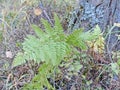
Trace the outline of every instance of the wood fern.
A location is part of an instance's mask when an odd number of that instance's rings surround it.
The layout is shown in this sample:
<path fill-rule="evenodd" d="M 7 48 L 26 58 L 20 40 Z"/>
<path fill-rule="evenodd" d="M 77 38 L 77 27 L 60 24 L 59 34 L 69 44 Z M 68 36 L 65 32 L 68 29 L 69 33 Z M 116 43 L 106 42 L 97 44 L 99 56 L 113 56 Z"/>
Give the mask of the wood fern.
<path fill-rule="evenodd" d="M 45 30 L 44 31 L 37 26 L 36 25 L 32 25 L 33 29 L 34 29 L 37 36 L 38 37 L 36 37 L 32 35 L 28 35 L 23 44 L 22 43 L 23 47 L 23 51 L 25 52 L 21 53 L 21 52 L 17 54 L 17 55 L 14 61 L 13 65 L 16 66 L 20 65 L 26 62 L 26 60 L 33 60 L 38 63 L 40 62 L 44 62 L 53 64 L 54 65 L 58 65 L 65 56 L 71 52 L 71 49 L 69 45 L 66 41 L 66 36 L 63 31 L 62 27 L 58 18 L 56 14 L 55 17 L 55 26 L 53 27 L 51 27 L 49 23 L 45 20 L 42 20 Z"/>
<path fill-rule="evenodd" d="M 34 30 L 37 36 L 32 35 L 28 35 L 26 39 L 25 40 L 22 45 L 23 45 L 23 52 L 19 52 L 16 56 L 13 63 L 13 67 L 24 64 L 27 61 L 33 60 L 37 63 L 44 62 L 40 68 L 39 74 L 34 77 L 37 78 L 38 82 L 33 85 L 29 85 L 32 87 L 36 87 L 37 84 L 38 86 L 38 90 L 42 90 L 43 86 L 45 86 L 50 90 L 51 87 L 47 80 L 49 74 L 50 74 L 49 71 L 54 69 L 53 68 L 53 67 L 57 67 L 60 63 L 66 57 L 72 53 L 72 50 L 77 47 L 83 50 L 87 49 L 86 41 L 89 41 L 97 38 L 97 35 L 99 35 L 101 31 L 95 30 L 92 32 L 89 31 L 84 33 L 82 29 L 76 30 L 70 34 L 68 35 L 65 34 L 59 19 L 57 15 L 55 13 L 54 18 L 55 22 L 53 28 L 46 20 L 42 19 L 42 22 L 44 26 L 44 30 L 43 30 L 37 26 L 36 25 L 32 25 L 32 27 Z M 49 72 L 48 73 L 44 73 L 47 72 Z M 33 81 L 34 83 L 34 80 Z"/>

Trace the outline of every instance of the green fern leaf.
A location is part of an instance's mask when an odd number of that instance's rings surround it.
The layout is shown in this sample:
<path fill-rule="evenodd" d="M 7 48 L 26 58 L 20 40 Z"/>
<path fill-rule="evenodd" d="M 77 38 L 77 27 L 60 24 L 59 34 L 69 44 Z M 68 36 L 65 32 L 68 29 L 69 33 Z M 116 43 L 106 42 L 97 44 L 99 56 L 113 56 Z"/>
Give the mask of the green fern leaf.
<path fill-rule="evenodd" d="M 49 89 L 47 90 L 56 90 L 52 87 L 51 83 L 50 85 L 47 79 L 47 77 L 48 79 L 51 73 L 49 73 L 53 71 L 50 71 L 54 69 L 52 65 L 50 64 L 43 63 L 40 67 L 39 69 L 39 73 L 36 75 L 35 76 L 32 80 L 33 81 L 28 84 L 24 86 L 23 90 L 43 90 L 44 89 L 43 86 L 45 86 Z"/>
<path fill-rule="evenodd" d="M 43 30 L 41 29 L 39 29 L 41 28 L 36 25 L 32 24 L 32 28 L 33 28 L 36 34 L 39 38 L 44 37 L 44 33 L 45 34 Z"/>
<path fill-rule="evenodd" d="M 20 52 L 19 52 L 15 58 L 13 62 L 13 65 L 11 66 L 15 67 L 23 64 L 26 62 L 24 56 L 24 54 Z"/>
<path fill-rule="evenodd" d="M 47 34 L 51 35 L 55 32 L 54 31 L 50 23 L 46 20 L 45 19 L 41 19 L 43 25 L 45 29 L 45 31 Z"/>
<path fill-rule="evenodd" d="M 92 37 L 95 39 L 96 37 L 97 39 L 99 35 L 102 34 L 99 26 L 97 24 L 92 33 Z"/>
<path fill-rule="evenodd" d="M 63 33 L 63 29 L 59 18 L 58 18 L 57 14 L 54 14 L 55 25 L 54 26 L 55 30 L 59 33 Z"/>
<path fill-rule="evenodd" d="M 78 47 L 84 50 L 88 48 L 87 47 L 85 43 L 84 44 L 84 39 L 79 36 L 81 36 L 83 32 L 82 33 L 82 29 L 78 30 L 74 30 L 67 38 L 67 43 L 70 43 L 68 44 L 75 46 L 73 47 Z"/>

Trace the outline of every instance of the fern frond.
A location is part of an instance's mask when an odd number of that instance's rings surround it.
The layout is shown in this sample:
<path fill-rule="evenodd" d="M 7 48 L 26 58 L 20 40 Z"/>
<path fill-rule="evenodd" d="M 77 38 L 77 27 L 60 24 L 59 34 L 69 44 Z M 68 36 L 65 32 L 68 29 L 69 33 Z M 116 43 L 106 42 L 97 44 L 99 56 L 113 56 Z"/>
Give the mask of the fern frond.
<path fill-rule="evenodd" d="M 70 43 L 68 44 L 75 46 L 73 47 L 78 47 L 84 50 L 85 49 L 87 49 L 87 47 L 84 42 L 83 40 L 85 40 L 79 36 L 81 36 L 83 32 L 82 33 L 82 29 L 79 30 L 75 30 L 69 35 L 68 36 L 66 41 L 68 42 L 66 43 Z"/>
<path fill-rule="evenodd" d="M 13 62 L 13 67 L 21 65 L 25 63 L 26 62 L 24 58 L 24 54 L 20 52 L 19 52 L 15 58 Z"/>
<path fill-rule="evenodd" d="M 45 33 L 44 32 L 41 28 L 36 25 L 32 24 L 32 28 L 33 28 L 36 34 L 39 38 L 44 37 Z"/>
<path fill-rule="evenodd" d="M 28 84 L 24 86 L 23 90 L 43 90 L 44 89 L 43 86 L 46 86 L 48 90 L 55 90 L 52 86 L 49 82 L 48 83 L 47 77 L 48 79 L 51 73 L 49 72 L 54 72 L 52 70 L 54 69 L 52 65 L 44 63 L 44 64 L 41 65 L 39 69 L 39 73 L 36 75 L 35 76 L 32 80 L 33 81 Z"/>
<path fill-rule="evenodd" d="M 54 31 L 51 25 L 47 20 L 43 19 L 41 19 L 41 21 L 45 29 L 45 32 L 50 35 L 51 35 L 55 32 Z"/>
<path fill-rule="evenodd" d="M 95 26 L 93 33 L 92 31 L 92 35 L 93 39 L 91 40 L 95 40 L 99 38 L 99 36 L 100 36 L 104 33 L 101 33 L 101 30 L 99 26 L 97 24 L 96 27 Z"/>
<path fill-rule="evenodd" d="M 64 30 L 61 24 L 60 20 L 57 15 L 58 14 L 54 14 L 55 25 L 54 26 L 55 30 L 59 33 L 63 33 L 63 29 Z"/>
<path fill-rule="evenodd" d="M 67 39 L 67 43 L 71 44 L 76 47 L 78 47 L 82 49 L 87 49 L 86 41 L 91 41 L 97 39 L 101 33 L 101 31 L 98 25 L 97 25 L 95 29 L 92 31 L 83 32 L 83 30 L 82 29 L 76 30 L 75 30 L 69 35 L 68 35 Z"/>

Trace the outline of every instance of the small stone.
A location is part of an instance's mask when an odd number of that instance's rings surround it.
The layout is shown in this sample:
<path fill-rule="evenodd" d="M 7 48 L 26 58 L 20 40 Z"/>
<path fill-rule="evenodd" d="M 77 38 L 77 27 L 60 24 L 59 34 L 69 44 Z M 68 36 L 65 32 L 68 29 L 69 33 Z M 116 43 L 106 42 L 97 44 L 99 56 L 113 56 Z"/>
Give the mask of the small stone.
<path fill-rule="evenodd" d="M 6 51 L 6 57 L 9 58 L 13 58 L 12 52 L 10 51 Z"/>

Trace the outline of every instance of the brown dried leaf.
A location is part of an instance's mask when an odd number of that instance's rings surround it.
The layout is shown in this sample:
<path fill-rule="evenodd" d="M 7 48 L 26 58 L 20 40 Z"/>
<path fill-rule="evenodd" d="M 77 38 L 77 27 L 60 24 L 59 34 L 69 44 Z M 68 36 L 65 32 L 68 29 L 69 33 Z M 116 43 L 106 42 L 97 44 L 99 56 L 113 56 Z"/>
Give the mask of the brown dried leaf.
<path fill-rule="evenodd" d="M 34 14 L 38 16 L 42 14 L 42 10 L 39 8 L 35 8 L 34 10 Z"/>

